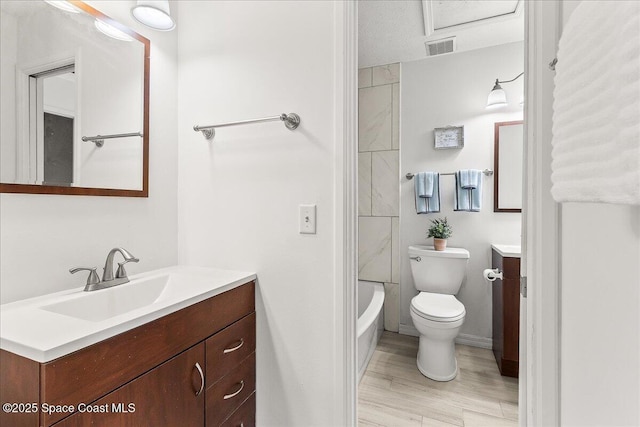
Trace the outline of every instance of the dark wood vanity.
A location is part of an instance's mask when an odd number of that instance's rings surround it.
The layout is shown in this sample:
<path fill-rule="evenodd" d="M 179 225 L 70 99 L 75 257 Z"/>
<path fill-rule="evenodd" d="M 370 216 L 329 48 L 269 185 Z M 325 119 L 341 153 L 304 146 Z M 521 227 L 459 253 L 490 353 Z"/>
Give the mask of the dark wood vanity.
<path fill-rule="evenodd" d="M 492 249 L 492 266 L 503 272 L 503 279 L 497 279 L 492 284 L 493 317 L 492 321 L 493 329 L 493 352 L 501 374 L 505 376 L 518 377 L 519 359 L 519 328 L 520 306 L 520 258 L 502 256 L 496 249 Z"/>
<path fill-rule="evenodd" d="M 256 345 L 255 282 L 245 284 L 110 338 L 49 362 L 40 363 L 0 349 L 0 395 L 2 403 L 31 404 L 38 406 L 17 408 L 16 413 L 1 411 L 0 426 L 53 426 L 62 427 L 94 425 L 99 426 L 255 426 L 255 349 Z M 49 413 L 52 408 L 61 411 Z"/>

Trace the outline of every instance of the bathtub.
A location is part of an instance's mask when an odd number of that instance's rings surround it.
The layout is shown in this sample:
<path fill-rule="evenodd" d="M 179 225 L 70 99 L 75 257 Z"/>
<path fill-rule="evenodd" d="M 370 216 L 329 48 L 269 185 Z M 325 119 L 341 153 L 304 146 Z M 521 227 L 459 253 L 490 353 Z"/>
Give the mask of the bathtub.
<path fill-rule="evenodd" d="M 378 341 L 383 331 L 383 317 L 384 287 L 382 283 L 365 281 L 358 281 L 358 317 L 356 325 L 357 333 L 358 380 L 360 381 L 372 356 Z"/>

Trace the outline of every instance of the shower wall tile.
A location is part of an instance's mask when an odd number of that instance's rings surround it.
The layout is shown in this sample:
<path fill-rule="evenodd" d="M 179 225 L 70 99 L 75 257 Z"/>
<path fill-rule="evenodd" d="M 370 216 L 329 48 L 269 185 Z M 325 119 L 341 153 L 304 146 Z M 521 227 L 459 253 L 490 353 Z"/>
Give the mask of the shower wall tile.
<path fill-rule="evenodd" d="M 359 132 L 358 143 L 360 152 L 371 151 L 390 150 L 392 146 L 392 85 L 381 86 L 359 89 L 359 114 L 358 121 Z"/>
<path fill-rule="evenodd" d="M 399 150 L 400 146 L 400 139 L 399 130 L 400 126 L 399 119 L 400 111 L 399 113 L 400 100 L 399 83 L 392 84 L 392 148 L 398 150 Z"/>
<path fill-rule="evenodd" d="M 400 277 L 399 271 L 400 261 L 402 254 L 400 253 L 399 236 L 399 217 L 392 217 L 392 273 L 392 279 L 391 279 L 393 283 L 399 283 Z"/>
<path fill-rule="evenodd" d="M 400 76 L 400 63 L 395 63 L 391 64 L 373 67 L 372 79 L 372 83 L 374 86 L 387 84 L 398 83 Z"/>
<path fill-rule="evenodd" d="M 359 257 L 358 261 L 359 267 L 358 278 L 362 280 L 368 280 L 382 282 L 390 282 L 391 276 L 391 218 L 387 217 L 359 217 L 359 228 L 358 237 Z"/>
<path fill-rule="evenodd" d="M 371 152 L 358 153 L 358 215 L 363 216 L 371 216 L 371 181 L 372 177 L 371 162 Z"/>
<path fill-rule="evenodd" d="M 383 151 L 371 153 L 371 176 L 372 187 L 371 191 L 372 207 L 372 216 L 399 216 L 399 151 L 393 150 L 391 151 Z"/>
<path fill-rule="evenodd" d="M 399 285 L 396 283 L 384 283 L 385 294 L 384 307 L 384 329 L 388 331 L 395 332 L 399 332 Z"/>
<path fill-rule="evenodd" d="M 358 88 L 363 88 L 372 86 L 372 68 L 363 68 L 358 70 Z"/>

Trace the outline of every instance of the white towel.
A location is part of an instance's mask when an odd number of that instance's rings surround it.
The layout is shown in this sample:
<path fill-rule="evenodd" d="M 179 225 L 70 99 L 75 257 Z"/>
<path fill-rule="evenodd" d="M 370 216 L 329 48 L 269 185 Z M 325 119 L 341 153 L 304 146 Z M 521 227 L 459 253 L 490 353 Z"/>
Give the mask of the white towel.
<path fill-rule="evenodd" d="M 640 205 L 640 1 L 582 1 L 575 9 L 564 28 L 559 44 L 555 79 L 553 125 L 552 195 L 557 202 L 593 202 Z"/>

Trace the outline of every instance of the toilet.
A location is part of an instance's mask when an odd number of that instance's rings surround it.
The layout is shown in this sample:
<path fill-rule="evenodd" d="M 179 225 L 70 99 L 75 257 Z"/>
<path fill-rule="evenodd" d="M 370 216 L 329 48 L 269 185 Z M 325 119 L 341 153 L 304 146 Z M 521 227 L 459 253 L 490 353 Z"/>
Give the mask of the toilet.
<path fill-rule="evenodd" d="M 436 251 L 433 246 L 409 246 L 410 265 L 415 287 L 420 293 L 411 300 L 410 313 L 414 324 L 420 335 L 417 363 L 417 367 L 424 376 L 437 381 L 450 381 L 457 376 L 457 368 L 454 341 L 463 323 L 466 314 L 464 305 L 455 297 L 465 277 L 466 269 L 470 255 L 465 248 L 447 248 L 443 251 Z"/>

